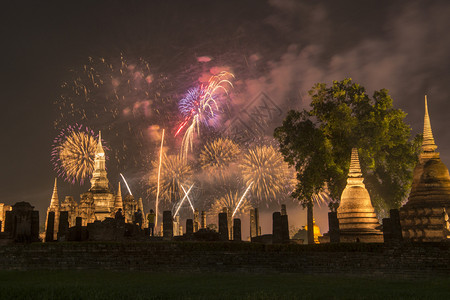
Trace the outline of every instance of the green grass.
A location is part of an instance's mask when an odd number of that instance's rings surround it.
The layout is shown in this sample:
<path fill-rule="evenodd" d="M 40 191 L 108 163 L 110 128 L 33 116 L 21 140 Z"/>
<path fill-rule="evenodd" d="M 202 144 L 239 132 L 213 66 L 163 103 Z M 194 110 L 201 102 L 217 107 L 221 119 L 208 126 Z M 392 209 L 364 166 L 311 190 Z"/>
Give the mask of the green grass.
<path fill-rule="evenodd" d="M 330 275 L 271 274 L 223 273 L 202 274 L 194 273 L 190 274 L 182 273 L 154 273 L 123 271 L 96 271 L 0 271 L 0 299 L 450 299 L 450 278 L 405 279 L 380 277 L 357 277 Z"/>

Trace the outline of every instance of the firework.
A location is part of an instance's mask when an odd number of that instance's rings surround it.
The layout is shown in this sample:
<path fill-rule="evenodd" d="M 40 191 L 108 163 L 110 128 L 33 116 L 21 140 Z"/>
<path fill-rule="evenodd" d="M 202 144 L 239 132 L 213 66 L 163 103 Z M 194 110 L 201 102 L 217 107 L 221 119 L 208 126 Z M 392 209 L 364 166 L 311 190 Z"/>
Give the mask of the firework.
<path fill-rule="evenodd" d="M 94 162 L 96 150 L 98 142 L 98 137 L 95 136 L 94 132 L 85 126 L 76 124 L 75 126 L 69 126 L 68 128 L 61 130 L 60 134 L 53 141 L 52 160 L 55 169 L 60 177 L 64 177 L 65 181 L 73 183 L 78 182 L 82 185 L 85 180 L 91 176 L 94 168 Z"/>
<path fill-rule="evenodd" d="M 163 154 L 161 166 L 159 189 L 160 197 L 165 202 L 168 204 L 183 197 L 183 192 L 181 188 L 181 184 L 186 185 L 191 183 L 192 169 L 186 161 L 177 155 L 167 155 Z M 150 192 L 156 195 L 157 189 L 159 161 L 153 161 L 153 171 L 150 175 L 149 182 L 151 187 Z"/>
<path fill-rule="evenodd" d="M 287 164 L 283 159 L 282 155 L 271 146 L 257 146 L 245 153 L 241 164 L 244 182 L 248 185 L 253 182 L 251 190 L 252 194 L 260 201 L 263 199 L 268 202 L 279 199 L 282 193 L 288 193 L 287 190 L 293 190 L 294 181 L 294 174 Z"/>
<path fill-rule="evenodd" d="M 120 173 L 120 175 L 122 178 L 127 188 L 130 195 L 132 195 L 132 193 L 126 180 L 122 173 Z"/>
<path fill-rule="evenodd" d="M 240 153 L 239 146 L 228 138 L 219 138 L 211 142 L 206 144 L 202 150 L 199 156 L 199 161 L 203 169 L 213 172 L 222 171 L 226 168 L 233 162 L 237 160 Z"/>
<path fill-rule="evenodd" d="M 155 210 L 155 217 L 156 215 L 155 222 L 155 226 L 157 229 L 158 210 L 159 204 L 160 184 L 160 179 L 161 171 L 163 150 L 164 138 L 165 130 L 163 129 L 162 133 L 160 150 L 159 159 L 158 169 L 157 180 L 157 189 L 156 193 Z"/>
<path fill-rule="evenodd" d="M 182 186 L 184 185 L 180 185 L 185 195 L 186 196 L 191 208 L 194 214 L 195 211 L 194 207 L 190 199 L 188 194 L 190 193 L 185 191 L 187 190 Z M 193 183 L 189 189 L 189 192 L 190 190 L 193 186 Z"/>
<path fill-rule="evenodd" d="M 174 218 L 178 213 L 178 212 L 182 205 L 185 200 L 188 199 L 189 202 L 194 213 L 194 211 L 195 211 L 193 207 L 191 202 L 190 201 L 189 196 L 188 196 L 193 186 L 193 183 L 186 192 L 185 188 L 181 185 L 181 186 L 183 190 L 185 195 L 184 196 L 180 202 L 177 209 L 176 210 L 173 216 Z"/>
<path fill-rule="evenodd" d="M 232 215 L 233 218 L 234 216 L 238 210 L 241 204 L 245 198 L 247 194 L 253 183 L 252 181 L 246 189 L 244 193 L 237 204 L 235 209 Z"/>
<path fill-rule="evenodd" d="M 251 209 L 250 201 L 247 200 L 247 198 L 241 197 L 243 199 L 239 205 L 240 198 L 238 192 L 229 191 L 221 197 L 215 200 L 210 210 L 212 214 L 216 215 L 222 212 L 224 207 L 230 211 L 234 211 L 233 217 L 235 213 L 241 213 L 243 214 L 247 212 Z"/>
<path fill-rule="evenodd" d="M 197 88 L 190 89 L 182 100 L 180 100 L 179 109 L 184 118 L 174 135 L 176 136 L 186 128 L 182 141 L 181 153 L 182 157 L 186 158 L 190 148 L 192 151 L 193 143 L 194 133 L 200 134 L 200 123 L 206 126 L 210 126 L 214 121 L 214 117 L 218 115 L 219 111 L 219 107 L 218 103 L 221 93 L 228 93 L 227 87 L 233 87 L 230 79 L 234 77 L 234 75 L 228 72 L 222 72 L 217 75 L 211 77 L 207 85 L 202 85 Z"/>
<path fill-rule="evenodd" d="M 168 119 L 167 114 L 161 113 L 169 110 L 167 98 L 168 92 L 164 86 L 165 78 L 161 77 L 154 77 L 147 62 L 142 59 L 128 59 L 121 55 L 120 57 L 108 59 L 100 58 L 89 58 L 86 64 L 70 71 L 68 78 L 61 86 L 61 96 L 54 102 L 58 111 L 58 116 L 55 122 L 55 128 L 60 129 L 74 122 L 82 122 L 92 128 L 102 128 L 102 131 L 109 133 L 109 143 L 114 145 L 111 150 L 110 157 L 114 158 L 114 163 L 109 170 L 118 174 L 119 170 L 130 169 L 134 167 L 144 167 L 143 158 L 149 156 L 148 150 L 154 150 L 148 147 L 147 130 L 150 125 L 157 123 L 162 124 L 164 119 Z M 175 102 L 172 102 L 170 109 L 176 110 Z"/>

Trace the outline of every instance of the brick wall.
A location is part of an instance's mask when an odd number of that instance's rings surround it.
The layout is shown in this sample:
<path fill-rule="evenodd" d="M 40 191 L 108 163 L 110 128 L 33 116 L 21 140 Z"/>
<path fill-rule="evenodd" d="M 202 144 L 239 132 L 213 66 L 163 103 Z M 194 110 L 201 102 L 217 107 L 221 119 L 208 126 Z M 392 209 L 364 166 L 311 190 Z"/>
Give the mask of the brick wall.
<path fill-rule="evenodd" d="M 40 243 L 25 245 L 9 245 L 0 247 L 0 269 L 6 270 L 65 269 L 100 269 L 125 270 L 195 272 L 284 272 L 310 274 L 337 274 L 382 275 L 388 274 L 415 277 L 438 275 L 450 275 L 450 243 L 406 244 L 389 245 L 379 244 L 280 245 L 270 245 L 224 242 L 177 242 L 105 243 Z"/>

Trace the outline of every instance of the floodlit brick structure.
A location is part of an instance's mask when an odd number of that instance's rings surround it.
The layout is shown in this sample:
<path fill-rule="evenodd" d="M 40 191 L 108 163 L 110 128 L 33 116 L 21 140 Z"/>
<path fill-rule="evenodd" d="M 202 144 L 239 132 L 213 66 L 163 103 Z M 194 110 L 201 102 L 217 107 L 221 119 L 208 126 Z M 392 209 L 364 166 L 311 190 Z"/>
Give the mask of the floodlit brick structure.
<path fill-rule="evenodd" d="M 12 206 L 8 205 L 3 204 L 5 203 L 0 203 L 0 220 L 1 224 L 0 228 L 0 232 L 2 232 L 4 231 L 5 223 L 5 216 L 7 211 L 11 211 L 12 210 Z"/>
<path fill-rule="evenodd" d="M 419 161 L 414 170 L 412 187 L 407 203 L 400 210 L 400 220 L 402 231 L 403 239 L 407 240 L 423 242 L 436 242 L 448 240 L 448 213 L 450 210 L 450 178 L 448 169 L 441 160 L 433 137 L 427 105 L 427 100 L 425 96 L 425 107 L 424 126 L 422 148 L 422 152 L 419 157 Z"/>
<path fill-rule="evenodd" d="M 339 222 L 340 242 L 363 242 L 367 243 L 376 242 L 383 242 L 383 235 L 381 231 L 376 228 L 380 225 L 377 218 L 368 192 L 363 182 L 364 179 L 361 172 L 357 148 L 353 148 L 352 152 L 347 184 L 341 196 L 340 204 L 337 210 L 337 215 Z"/>
<path fill-rule="evenodd" d="M 96 150 L 94 162 L 94 169 L 91 180 L 91 187 L 87 192 L 80 195 L 80 202 L 78 203 L 70 196 L 66 196 L 64 201 L 59 202 L 57 191 L 57 183 L 56 178 L 50 205 L 47 212 L 55 212 L 54 231 L 54 239 L 56 239 L 59 227 L 59 218 L 60 212 L 64 211 L 68 212 L 68 219 L 69 227 L 76 226 L 76 218 L 81 217 L 81 226 L 87 226 L 87 224 L 96 221 L 103 221 L 107 218 L 114 218 L 115 214 L 120 207 L 123 211 L 126 223 L 133 223 L 134 214 L 139 207 L 143 213 L 143 208 L 142 199 L 136 201 L 133 195 L 126 195 L 123 200 L 122 196 L 120 182 L 119 183 L 116 196 L 110 189 L 105 164 L 105 154 L 101 140 L 101 133 L 99 133 L 99 139 Z"/>

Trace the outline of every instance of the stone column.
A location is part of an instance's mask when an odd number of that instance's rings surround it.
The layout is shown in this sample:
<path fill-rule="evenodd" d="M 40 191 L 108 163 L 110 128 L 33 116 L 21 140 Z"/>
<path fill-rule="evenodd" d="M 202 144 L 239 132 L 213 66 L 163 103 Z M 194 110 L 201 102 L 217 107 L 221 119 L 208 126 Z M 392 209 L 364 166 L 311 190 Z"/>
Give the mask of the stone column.
<path fill-rule="evenodd" d="M 186 222 L 186 236 L 192 236 L 194 231 L 194 223 L 192 219 L 187 219 Z"/>
<path fill-rule="evenodd" d="M 250 210 L 250 234 L 251 238 L 261 235 L 261 232 L 259 224 L 259 212 L 258 208 L 255 208 Z"/>
<path fill-rule="evenodd" d="M 290 239 L 289 232 L 289 230 L 288 215 L 286 214 L 280 216 L 281 226 L 281 232 L 282 242 L 284 243 L 288 243 Z"/>
<path fill-rule="evenodd" d="M 219 221 L 218 219 L 219 227 L 219 234 L 222 240 L 228 240 L 228 224 L 227 213 L 219 213 Z"/>
<path fill-rule="evenodd" d="M 255 210 L 255 224 L 256 228 L 257 236 L 260 236 L 261 234 L 261 227 L 259 221 L 259 209 L 257 208 L 253 209 Z"/>
<path fill-rule="evenodd" d="M 194 212 L 193 227 L 193 231 L 196 232 L 199 230 L 199 212 L 196 208 Z"/>
<path fill-rule="evenodd" d="M 228 236 L 228 240 L 231 240 L 232 238 L 232 216 L 231 209 L 226 207 L 224 207 L 223 210 L 223 212 L 227 214 L 227 220 Z"/>
<path fill-rule="evenodd" d="M 31 214 L 31 240 L 34 242 L 40 241 L 39 234 L 40 229 L 39 226 L 39 211 L 32 211 Z"/>
<path fill-rule="evenodd" d="M 45 242 L 50 242 L 54 241 L 54 236 L 55 218 L 55 213 L 54 211 L 50 211 L 47 215 L 47 228 L 45 238 Z"/>
<path fill-rule="evenodd" d="M 233 219 L 233 240 L 236 241 L 242 241 L 241 230 L 241 220 L 237 218 Z"/>
<path fill-rule="evenodd" d="M 173 235 L 175 236 L 182 235 L 182 232 L 181 234 L 179 229 L 180 225 L 180 219 L 179 215 L 178 215 L 173 218 Z"/>
<path fill-rule="evenodd" d="M 81 241 L 82 239 L 82 217 L 76 217 L 75 234 L 75 241 Z"/>
<path fill-rule="evenodd" d="M 257 228 L 255 224 L 255 213 L 254 209 L 250 209 L 250 239 L 257 236 Z"/>
<path fill-rule="evenodd" d="M 392 241 L 392 228 L 391 219 L 389 218 L 384 218 L 382 219 L 383 231 L 383 238 L 385 243 L 388 242 Z"/>
<path fill-rule="evenodd" d="M 10 238 L 13 234 L 14 226 L 14 221 L 12 211 L 6 211 L 5 214 L 5 221 L 4 232 L 9 234 L 8 235 Z"/>
<path fill-rule="evenodd" d="M 281 207 L 281 213 L 282 217 L 283 215 L 287 215 L 286 205 L 284 204 L 282 204 Z"/>
<path fill-rule="evenodd" d="M 67 241 L 68 239 L 69 218 L 68 212 L 69 211 L 60 211 L 59 221 L 58 232 L 57 237 L 58 241 Z"/>
<path fill-rule="evenodd" d="M 391 228 L 392 238 L 396 239 L 397 240 L 403 240 L 402 234 L 402 230 L 400 222 L 400 218 L 399 209 L 391 209 L 390 212 Z"/>
<path fill-rule="evenodd" d="M 282 242 L 282 230 L 281 217 L 281 213 L 279 212 L 274 212 L 273 215 L 273 228 L 272 239 L 272 243 L 276 244 Z"/>
<path fill-rule="evenodd" d="M 171 239 L 173 236 L 173 223 L 172 212 L 170 211 L 164 211 L 163 214 L 163 235 L 164 239 Z"/>
<path fill-rule="evenodd" d="M 203 211 L 201 213 L 201 227 L 202 229 L 206 229 L 206 213 L 207 212 Z"/>
<path fill-rule="evenodd" d="M 329 229 L 330 243 L 338 243 L 340 242 L 339 225 L 339 221 L 337 216 L 337 212 L 330 212 L 328 213 Z"/>

